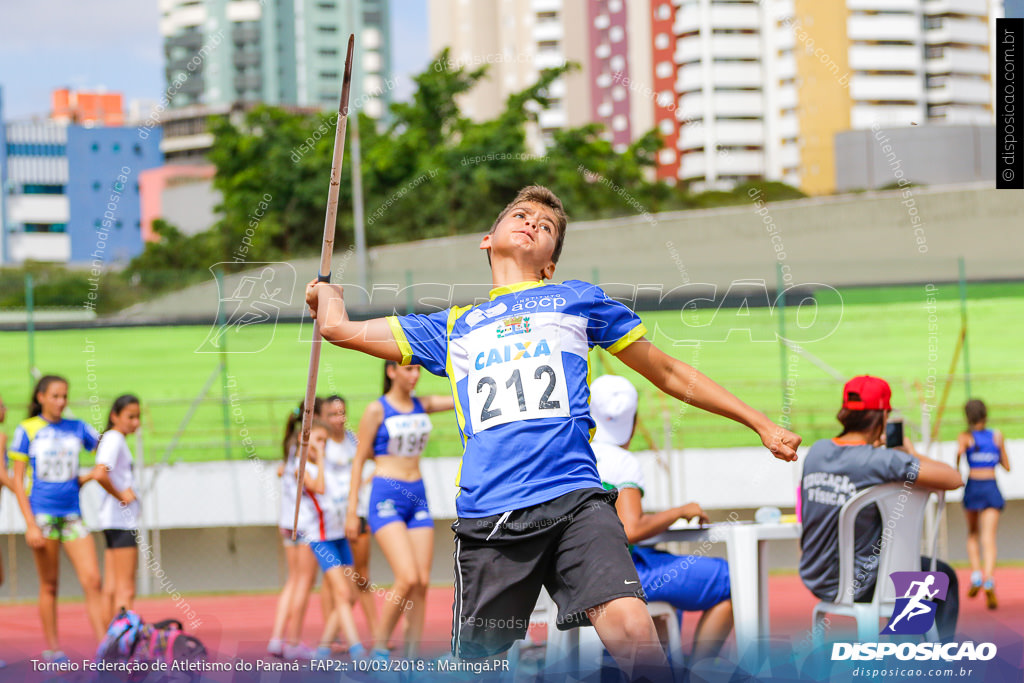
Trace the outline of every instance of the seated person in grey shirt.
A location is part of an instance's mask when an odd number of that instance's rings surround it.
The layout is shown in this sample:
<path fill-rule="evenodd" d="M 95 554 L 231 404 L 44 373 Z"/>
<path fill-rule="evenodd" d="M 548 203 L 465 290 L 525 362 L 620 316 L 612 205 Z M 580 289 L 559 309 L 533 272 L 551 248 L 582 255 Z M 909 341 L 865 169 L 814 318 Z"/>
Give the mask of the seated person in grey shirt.
<path fill-rule="evenodd" d="M 820 599 L 833 602 L 837 598 L 839 573 L 838 556 L 838 521 L 841 506 L 857 493 L 872 486 L 892 482 L 907 482 L 935 489 L 952 490 L 963 485 L 959 472 L 950 466 L 916 453 L 908 438 L 900 449 L 884 448 L 885 425 L 891 408 L 889 385 L 882 379 L 865 375 L 850 380 L 844 387 L 842 408 L 836 416 L 843 428 L 838 437 L 817 441 L 805 456 L 801 486 L 802 525 L 800 575 L 807 588 Z M 876 505 L 860 511 L 855 524 L 854 572 L 855 602 L 871 602 L 876 584 L 878 555 L 882 541 L 881 517 Z M 936 623 L 941 640 L 953 639 L 958 611 L 958 584 L 954 569 L 940 560 L 936 569 L 950 576 L 947 598 L 937 603 Z M 921 571 L 930 570 L 931 558 L 922 558 Z"/>

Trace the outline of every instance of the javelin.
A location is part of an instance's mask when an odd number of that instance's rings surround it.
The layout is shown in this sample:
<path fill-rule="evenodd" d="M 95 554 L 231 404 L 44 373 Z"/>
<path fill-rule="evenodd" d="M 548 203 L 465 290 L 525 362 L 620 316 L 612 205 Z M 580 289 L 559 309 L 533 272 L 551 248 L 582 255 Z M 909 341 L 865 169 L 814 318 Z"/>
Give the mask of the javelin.
<path fill-rule="evenodd" d="M 354 45 L 354 34 L 349 36 L 344 74 L 335 137 L 320 264 L 318 274 L 318 282 L 329 282 L 331 273 L 331 259 L 333 251 L 341 173 L 343 160 Z M 313 334 L 306 391 L 303 406 L 302 428 L 299 446 L 299 467 L 297 477 L 297 491 L 292 533 L 292 540 L 296 540 L 299 514 L 314 406 L 321 347 L 321 334 L 318 318 L 313 324 Z"/>

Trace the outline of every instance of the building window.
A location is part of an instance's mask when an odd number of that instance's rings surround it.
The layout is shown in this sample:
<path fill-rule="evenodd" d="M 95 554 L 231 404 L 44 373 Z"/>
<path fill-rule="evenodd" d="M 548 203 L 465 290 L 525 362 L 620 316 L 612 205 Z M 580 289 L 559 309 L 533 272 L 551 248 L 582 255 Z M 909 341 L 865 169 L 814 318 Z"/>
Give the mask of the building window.
<path fill-rule="evenodd" d="M 665 49 L 669 47 L 670 43 L 670 36 L 666 33 L 659 33 L 655 38 L 654 42 L 655 48 L 660 49 Z"/>
<path fill-rule="evenodd" d="M 559 43 L 555 40 L 548 40 L 544 41 L 538 41 L 538 52 L 554 52 L 558 51 Z"/>
<path fill-rule="evenodd" d="M 59 195 L 64 194 L 65 187 L 62 185 L 36 184 L 25 184 L 22 191 L 25 195 L 36 194 Z"/>
<path fill-rule="evenodd" d="M 658 7 L 655 13 L 656 19 L 663 21 L 670 18 L 672 12 L 670 4 L 666 2 L 658 6 Z"/>
<path fill-rule="evenodd" d="M 624 32 L 622 26 L 613 26 L 609 31 L 609 37 L 610 41 L 614 43 L 622 40 L 624 36 Z"/>
<path fill-rule="evenodd" d="M 48 224 L 42 223 L 26 223 L 24 226 L 24 232 L 29 233 L 66 233 L 67 229 L 67 225 L 63 223 Z"/>
<path fill-rule="evenodd" d="M 325 33 L 334 34 L 338 30 L 336 26 L 320 25 L 316 29 L 321 33 Z"/>
<path fill-rule="evenodd" d="M 326 10 L 332 10 L 336 9 L 336 3 L 332 2 L 318 2 L 317 5 L 319 9 Z"/>

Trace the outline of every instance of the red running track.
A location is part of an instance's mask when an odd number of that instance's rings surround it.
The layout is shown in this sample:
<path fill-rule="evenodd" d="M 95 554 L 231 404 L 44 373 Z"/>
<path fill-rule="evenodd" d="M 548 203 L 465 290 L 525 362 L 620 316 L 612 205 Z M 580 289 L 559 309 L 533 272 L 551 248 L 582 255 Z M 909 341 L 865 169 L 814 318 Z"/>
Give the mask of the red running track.
<path fill-rule="evenodd" d="M 224 661 L 239 658 L 250 660 L 264 658 L 265 648 L 275 611 L 276 594 L 219 596 L 184 596 L 202 624 L 192 632 L 209 648 L 211 659 Z M 986 609 L 983 594 L 969 600 L 965 593 L 970 571 L 958 570 L 961 597 L 958 633 L 978 641 L 1024 638 L 1024 568 L 1000 568 L 997 572 L 999 609 L 992 611 Z M 769 577 L 773 638 L 798 642 L 808 637 L 811 612 L 816 600 L 804 587 L 795 573 Z M 0 604 L 0 658 L 13 665 L 38 656 L 44 647 L 35 603 Z M 82 602 L 62 602 L 57 610 L 62 646 L 73 661 L 91 658 L 96 646 L 90 631 Z M 450 647 L 452 588 L 436 586 L 429 591 L 425 642 L 422 649 L 424 655 L 444 654 Z M 142 599 L 137 602 L 136 608 L 148 622 L 173 617 L 184 620 L 181 610 L 169 599 Z M 305 622 L 304 641 L 315 646 L 322 624 L 319 596 L 313 595 Z M 832 620 L 832 632 L 836 638 L 847 632 L 854 641 L 853 621 L 837 617 Z M 684 651 L 688 650 L 698 615 L 689 614 L 683 622 Z M 369 634 L 362 612 L 357 608 L 356 617 L 360 633 L 367 639 Z M 0 671 L 0 679 L 17 680 L 11 677 L 22 666 Z M 398 645 L 402 634 L 400 622 L 392 646 Z"/>

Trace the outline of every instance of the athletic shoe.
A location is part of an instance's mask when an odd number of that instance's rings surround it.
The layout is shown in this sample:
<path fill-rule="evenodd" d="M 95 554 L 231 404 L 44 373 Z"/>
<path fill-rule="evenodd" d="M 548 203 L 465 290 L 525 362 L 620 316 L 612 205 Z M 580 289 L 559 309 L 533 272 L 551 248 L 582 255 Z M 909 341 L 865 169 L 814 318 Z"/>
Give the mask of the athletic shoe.
<path fill-rule="evenodd" d="M 302 643 L 295 645 L 285 643 L 283 647 L 283 653 L 282 655 L 284 659 L 293 660 L 299 659 L 308 660 L 313 659 L 315 652 Z"/>
<path fill-rule="evenodd" d="M 994 581 L 990 579 L 983 584 L 985 590 L 987 606 L 988 609 L 993 610 L 997 608 L 997 601 L 994 589 Z"/>
<path fill-rule="evenodd" d="M 373 648 L 370 653 L 370 659 L 374 661 L 382 661 L 386 662 L 390 660 L 390 654 L 389 650 L 385 649 L 381 649 Z"/>
<path fill-rule="evenodd" d="M 313 655 L 312 659 L 317 660 L 326 660 L 331 659 L 332 651 L 330 646 L 319 645 Z"/>
<path fill-rule="evenodd" d="M 365 659 L 369 656 L 365 647 L 361 643 L 357 643 L 348 648 L 348 653 L 352 660 Z"/>
<path fill-rule="evenodd" d="M 982 575 L 980 571 L 976 571 L 971 573 L 971 580 L 969 589 L 967 593 L 968 597 L 976 597 L 982 586 Z"/>
<path fill-rule="evenodd" d="M 282 657 L 284 645 L 282 639 L 272 639 L 268 642 L 267 649 L 267 653 L 276 657 Z"/>
<path fill-rule="evenodd" d="M 70 660 L 64 652 L 59 650 L 55 651 L 47 650 L 42 653 L 42 660 L 49 663 L 63 664 L 70 663 Z"/>

